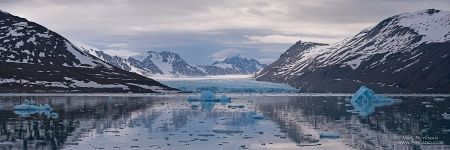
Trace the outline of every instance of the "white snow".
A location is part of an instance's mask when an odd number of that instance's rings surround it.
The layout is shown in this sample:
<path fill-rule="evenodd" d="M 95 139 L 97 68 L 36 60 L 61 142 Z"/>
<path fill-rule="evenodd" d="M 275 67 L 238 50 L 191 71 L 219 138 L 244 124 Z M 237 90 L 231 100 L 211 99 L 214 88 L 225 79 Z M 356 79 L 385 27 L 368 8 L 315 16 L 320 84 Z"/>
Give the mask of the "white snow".
<path fill-rule="evenodd" d="M 174 62 L 173 61 L 175 60 L 173 56 L 166 59 L 168 60 L 164 61 L 162 56 L 158 53 L 155 52 L 150 54 L 151 56 L 150 60 L 164 73 L 162 74 L 168 75 L 173 74 L 171 73 L 175 74 L 177 73 L 173 70 L 173 66 L 172 66 Z"/>
<path fill-rule="evenodd" d="M 16 43 L 15 47 L 18 48 L 19 48 L 24 45 L 24 42 L 22 41 L 20 41 Z"/>
<path fill-rule="evenodd" d="M 112 66 L 101 61 L 97 61 L 93 59 L 93 58 L 82 52 L 74 48 L 74 45 L 67 41 L 65 41 L 66 46 L 68 51 L 75 55 L 75 58 L 79 60 L 81 64 L 85 64 L 90 66 L 93 67 L 97 66 L 97 65 L 94 61 L 98 63 L 103 64 L 105 67 L 112 68 Z M 78 65 L 76 66 L 79 67 L 84 67 L 86 66 Z"/>
<path fill-rule="evenodd" d="M 233 65 L 225 63 L 218 63 L 213 65 L 224 69 L 230 68 L 233 68 Z"/>
<path fill-rule="evenodd" d="M 101 88 L 117 88 L 128 89 L 128 86 L 127 86 L 120 84 L 100 84 L 96 82 L 92 81 L 87 81 L 89 82 L 82 81 L 67 77 L 64 77 L 65 80 L 73 82 L 73 83 L 70 84 L 70 86 L 75 87 L 84 87 Z"/>
<path fill-rule="evenodd" d="M 176 91 L 172 91 L 166 90 L 161 87 L 157 86 L 151 86 L 138 84 L 132 83 L 127 83 L 128 85 L 132 85 L 137 86 L 142 88 L 151 90 L 156 92 L 163 93 L 179 93 Z"/>
<path fill-rule="evenodd" d="M 339 65 L 342 67 L 348 66 L 354 69 L 358 68 L 361 63 L 377 54 L 381 54 L 385 56 L 380 60 L 370 65 L 372 68 L 384 63 L 388 56 L 395 53 L 405 53 L 410 52 L 421 43 L 441 42 L 450 41 L 450 11 L 442 11 L 430 15 L 424 11 L 420 11 L 418 12 L 407 13 L 394 16 L 400 19 L 391 21 L 379 31 L 377 33 L 374 37 L 366 38 L 368 33 L 372 27 L 365 29 L 353 37 L 349 37 L 340 42 L 327 46 L 318 46 L 302 51 L 298 56 L 292 56 L 275 70 L 273 75 L 286 79 L 296 75 L 300 75 L 305 72 L 332 65 Z M 403 26 L 411 28 L 420 35 L 423 35 L 422 41 L 412 44 L 410 43 L 417 35 L 409 32 L 404 34 L 400 34 L 393 36 L 391 33 L 396 30 L 399 26 Z M 395 68 L 397 72 L 402 70 L 411 66 L 411 65 L 400 68 Z M 421 54 L 416 54 L 415 57 L 417 57 Z"/>

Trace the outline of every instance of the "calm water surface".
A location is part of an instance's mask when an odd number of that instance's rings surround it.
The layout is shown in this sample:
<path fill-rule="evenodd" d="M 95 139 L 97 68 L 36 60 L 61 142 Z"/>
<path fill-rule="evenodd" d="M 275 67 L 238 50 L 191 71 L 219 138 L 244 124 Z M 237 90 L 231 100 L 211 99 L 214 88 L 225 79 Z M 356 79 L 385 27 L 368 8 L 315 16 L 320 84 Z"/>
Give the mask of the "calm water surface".
<path fill-rule="evenodd" d="M 376 107 L 375 112 L 368 117 L 364 117 L 352 112 L 353 107 L 347 97 L 329 96 L 234 96 L 231 102 L 216 103 L 212 102 L 188 102 L 185 96 L 147 97 L 70 96 L 66 97 L 0 97 L 0 150 L 15 149 L 148 149 L 327 149 L 450 149 L 450 121 L 443 118 L 441 114 L 445 112 L 450 113 L 450 102 L 448 98 L 442 100 L 436 100 L 431 97 L 397 97 L 403 101 L 390 106 Z M 59 117 L 51 117 L 45 112 L 23 112 L 13 111 L 13 107 L 27 99 L 31 99 L 41 104 L 48 104 L 54 108 Z M 340 138 L 321 138 L 318 134 L 325 131 L 340 133 Z"/>

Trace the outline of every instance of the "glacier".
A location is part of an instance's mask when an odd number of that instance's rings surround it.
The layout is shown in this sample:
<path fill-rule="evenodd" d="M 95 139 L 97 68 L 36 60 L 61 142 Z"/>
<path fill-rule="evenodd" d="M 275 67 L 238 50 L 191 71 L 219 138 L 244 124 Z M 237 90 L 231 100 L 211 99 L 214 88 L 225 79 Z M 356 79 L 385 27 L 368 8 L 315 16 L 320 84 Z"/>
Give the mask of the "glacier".
<path fill-rule="evenodd" d="M 299 90 L 288 85 L 284 84 L 258 81 L 248 78 L 240 78 L 234 79 L 226 78 L 228 79 L 212 78 L 197 78 L 193 79 L 185 78 L 183 79 L 155 79 L 160 82 L 171 87 L 176 88 L 183 91 L 189 92 L 193 92 L 198 93 L 204 91 L 210 91 L 216 93 L 297 93 Z"/>
<path fill-rule="evenodd" d="M 375 108 L 378 107 L 386 106 L 401 102 L 402 101 L 398 99 L 394 99 L 376 95 L 374 91 L 370 89 L 365 86 L 361 86 L 357 92 L 353 94 L 351 99 L 350 102 L 354 109 L 353 112 L 360 114 L 358 115 L 364 117 L 369 116 L 375 112 Z"/>

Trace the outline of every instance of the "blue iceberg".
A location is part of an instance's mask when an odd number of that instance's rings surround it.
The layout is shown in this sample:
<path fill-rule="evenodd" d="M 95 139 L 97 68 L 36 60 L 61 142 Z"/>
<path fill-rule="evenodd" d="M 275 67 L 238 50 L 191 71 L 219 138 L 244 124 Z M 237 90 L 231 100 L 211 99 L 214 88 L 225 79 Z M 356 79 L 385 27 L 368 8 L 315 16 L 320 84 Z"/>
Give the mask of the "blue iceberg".
<path fill-rule="evenodd" d="M 38 105 L 34 103 L 36 102 L 32 101 L 30 101 L 26 100 L 24 104 L 17 105 L 12 108 L 15 110 L 48 110 L 50 111 L 54 109 L 47 104 L 41 105 L 43 104 Z"/>
<path fill-rule="evenodd" d="M 320 138 L 340 138 L 340 134 L 337 132 L 327 131 L 323 131 L 325 132 L 320 132 L 319 134 Z"/>
<path fill-rule="evenodd" d="M 56 113 L 52 112 L 53 110 L 54 109 L 47 104 L 41 104 L 39 105 L 35 104 L 35 102 L 31 100 L 26 100 L 24 104 L 17 105 L 13 107 L 14 111 L 14 113 L 22 117 L 26 117 L 30 116 L 34 114 L 44 115 L 50 118 L 58 118 L 59 115 Z"/>
<path fill-rule="evenodd" d="M 202 91 L 199 96 L 192 96 L 188 97 L 188 101 L 229 101 L 232 99 L 228 97 L 227 97 L 224 95 L 218 96 L 212 92 L 210 91 Z"/>
<path fill-rule="evenodd" d="M 374 91 L 370 89 L 365 86 L 361 86 L 357 92 L 352 95 L 352 97 L 350 101 L 353 107 L 354 107 L 354 111 L 353 112 L 357 113 L 361 116 L 369 116 L 373 113 L 375 112 L 375 108 L 378 107 L 386 106 L 401 102 L 402 101 L 398 99 L 394 99 L 376 95 Z"/>
<path fill-rule="evenodd" d="M 13 111 L 13 112 L 21 117 L 28 117 L 34 114 L 43 115 L 44 115 L 50 118 L 57 118 L 60 116 L 56 113 L 51 111 L 52 110 L 46 110 L 43 109 L 39 110 L 17 110 Z"/>

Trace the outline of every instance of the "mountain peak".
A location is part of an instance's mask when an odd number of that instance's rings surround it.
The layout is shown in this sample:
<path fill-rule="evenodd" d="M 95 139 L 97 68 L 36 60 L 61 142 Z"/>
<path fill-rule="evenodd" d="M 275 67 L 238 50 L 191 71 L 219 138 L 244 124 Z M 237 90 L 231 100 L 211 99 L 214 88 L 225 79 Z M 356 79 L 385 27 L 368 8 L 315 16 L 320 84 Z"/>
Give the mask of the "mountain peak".
<path fill-rule="evenodd" d="M 354 36 L 349 37 L 342 41 L 328 46 L 320 46 L 307 42 L 299 41 L 280 56 L 278 60 L 268 66 L 257 75 L 258 80 L 281 82 L 287 83 L 300 88 L 308 92 L 348 92 L 363 84 L 391 92 L 411 92 L 439 92 L 448 91 L 448 84 L 444 85 L 439 82 L 450 74 L 445 68 L 449 68 L 448 62 L 450 38 L 450 12 L 433 9 L 427 9 L 413 12 L 399 14 L 385 19 L 373 27 L 364 29 Z"/>

